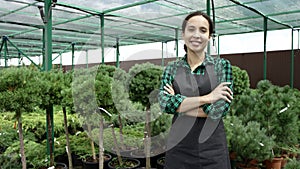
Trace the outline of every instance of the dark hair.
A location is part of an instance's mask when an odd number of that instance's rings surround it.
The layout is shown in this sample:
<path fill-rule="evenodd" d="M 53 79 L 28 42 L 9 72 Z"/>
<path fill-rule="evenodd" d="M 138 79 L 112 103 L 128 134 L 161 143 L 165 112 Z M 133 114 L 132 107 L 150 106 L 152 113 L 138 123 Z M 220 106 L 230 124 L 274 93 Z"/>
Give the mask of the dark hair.
<path fill-rule="evenodd" d="M 195 16 L 202 16 L 208 21 L 209 25 L 209 35 L 211 36 L 214 32 L 214 24 L 210 17 L 206 14 L 200 11 L 196 11 L 196 12 L 191 13 L 188 15 L 187 15 L 182 24 L 182 32 L 184 32 L 188 21 L 189 19 Z M 184 47 L 184 49 L 187 53 L 187 48 L 185 44 Z"/>

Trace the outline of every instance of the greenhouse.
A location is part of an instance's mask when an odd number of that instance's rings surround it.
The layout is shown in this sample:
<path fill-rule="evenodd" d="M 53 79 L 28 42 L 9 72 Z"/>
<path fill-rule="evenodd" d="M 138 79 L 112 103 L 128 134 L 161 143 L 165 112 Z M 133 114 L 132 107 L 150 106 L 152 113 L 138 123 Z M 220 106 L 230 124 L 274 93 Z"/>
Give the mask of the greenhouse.
<path fill-rule="evenodd" d="M 134 159 L 137 164 L 136 168 L 163 168 L 167 149 L 167 138 L 173 122 L 173 113 L 163 113 L 160 93 L 162 80 L 165 69 L 172 63 L 181 59 L 184 54 L 183 47 L 184 41 L 182 23 L 186 16 L 196 11 L 201 11 L 207 14 L 215 25 L 205 52 L 215 58 L 228 60 L 232 66 L 232 89 L 234 98 L 227 113 L 221 118 L 224 123 L 231 168 L 257 168 L 262 169 L 299 168 L 300 164 L 300 73 L 300 49 L 300 0 L 155 0 L 104 0 L 100 1 L 58 0 L 0 0 L 0 34 L 1 38 L 0 53 L 0 168 L 35 168 L 40 169 L 53 167 L 74 169 L 89 168 L 118 168 L 118 165 L 129 163 L 128 159 Z M 260 45 L 261 51 L 253 52 L 222 53 L 222 46 L 229 46 L 233 49 L 238 46 L 230 46 L 231 42 L 225 38 L 243 35 L 251 36 L 257 33 L 263 36 L 258 41 L 251 42 L 253 46 Z M 286 38 L 273 42 L 289 48 L 268 51 L 271 36 L 281 36 L 272 32 L 288 31 Z M 154 44 L 160 49 L 154 50 L 146 47 Z M 280 158 L 280 165 L 276 168 L 273 162 Z M 131 52 L 131 56 L 124 60 L 124 56 Z"/>

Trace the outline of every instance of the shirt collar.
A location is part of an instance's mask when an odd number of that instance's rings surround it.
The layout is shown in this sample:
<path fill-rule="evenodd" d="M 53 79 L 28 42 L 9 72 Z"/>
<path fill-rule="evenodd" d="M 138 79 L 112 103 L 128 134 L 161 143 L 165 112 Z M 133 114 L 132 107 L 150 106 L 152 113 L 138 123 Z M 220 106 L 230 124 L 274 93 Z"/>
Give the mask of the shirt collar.
<path fill-rule="evenodd" d="M 205 58 L 202 64 L 200 65 L 206 66 L 208 64 L 214 64 L 214 58 L 210 55 L 206 53 L 205 54 Z M 181 64 L 184 66 L 190 67 L 187 61 L 187 54 L 185 54 L 183 58 L 181 60 Z"/>

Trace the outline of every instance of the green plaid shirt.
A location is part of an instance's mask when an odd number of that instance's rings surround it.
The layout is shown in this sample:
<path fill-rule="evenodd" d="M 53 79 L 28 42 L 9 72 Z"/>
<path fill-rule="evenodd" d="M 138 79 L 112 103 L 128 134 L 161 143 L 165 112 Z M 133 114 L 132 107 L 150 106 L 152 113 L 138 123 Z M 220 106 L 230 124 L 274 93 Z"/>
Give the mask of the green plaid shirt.
<path fill-rule="evenodd" d="M 191 70 L 189 65 L 187 61 L 187 56 L 185 55 L 184 57 L 175 61 L 169 63 L 166 67 L 163 73 L 162 78 L 159 95 L 159 101 L 162 111 L 167 113 L 174 114 L 179 114 L 176 111 L 180 105 L 186 97 L 180 94 L 173 95 L 166 93 L 163 87 L 167 84 L 171 84 L 174 80 L 176 74 L 177 68 L 181 66 L 189 68 Z M 217 76 L 218 83 L 225 82 L 231 82 L 230 87 L 232 91 L 233 82 L 232 77 L 232 69 L 231 65 L 229 61 L 223 58 L 215 57 L 209 56 L 211 55 L 206 55 L 205 59 L 201 65 L 196 68 L 193 72 L 189 71 L 192 74 L 196 74 L 200 75 L 205 73 L 205 67 L 209 64 L 213 64 L 215 72 Z M 208 114 L 211 118 L 216 119 L 225 116 L 230 107 L 230 103 L 223 100 L 220 100 L 212 104 L 206 104 L 202 106 L 204 112 Z"/>

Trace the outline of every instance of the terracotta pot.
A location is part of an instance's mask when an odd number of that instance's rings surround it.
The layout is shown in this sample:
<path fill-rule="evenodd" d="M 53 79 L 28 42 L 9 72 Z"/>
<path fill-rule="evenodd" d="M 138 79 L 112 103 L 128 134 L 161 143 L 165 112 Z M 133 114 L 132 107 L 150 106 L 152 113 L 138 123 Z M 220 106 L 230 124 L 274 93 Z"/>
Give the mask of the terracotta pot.
<path fill-rule="evenodd" d="M 266 169 L 281 169 L 281 165 L 283 158 L 281 157 L 276 157 L 271 160 L 273 161 L 267 160 L 266 161 Z"/>
<path fill-rule="evenodd" d="M 258 169 L 258 167 L 253 167 L 255 166 L 251 167 L 237 167 L 237 169 Z"/>
<path fill-rule="evenodd" d="M 230 152 L 229 157 L 230 155 L 230 160 L 236 160 L 237 158 L 237 153 L 235 152 Z"/>
<path fill-rule="evenodd" d="M 281 168 L 284 168 L 288 160 L 288 155 L 282 155 L 282 159 L 283 158 L 281 162 Z"/>
<path fill-rule="evenodd" d="M 257 169 L 259 168 L 255 165 L 249 164 L 248 165 L 244 164 L 237 164 L 237 169 Z"/>

